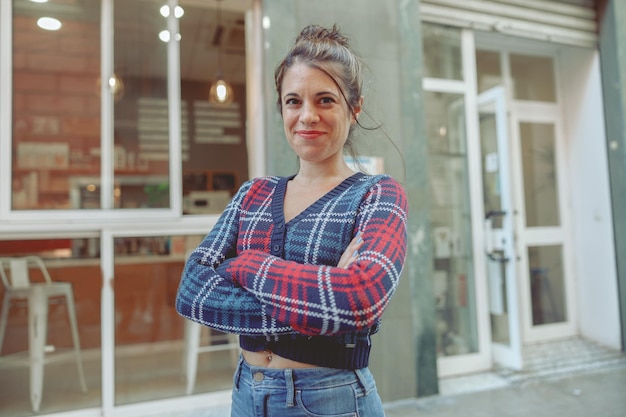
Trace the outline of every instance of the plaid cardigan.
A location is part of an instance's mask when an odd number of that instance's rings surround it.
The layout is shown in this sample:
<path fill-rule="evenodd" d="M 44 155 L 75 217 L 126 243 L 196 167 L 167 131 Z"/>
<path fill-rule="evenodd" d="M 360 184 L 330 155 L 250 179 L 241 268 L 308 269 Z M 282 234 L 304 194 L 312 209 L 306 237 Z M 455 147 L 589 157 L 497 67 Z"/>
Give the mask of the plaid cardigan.
<path fill-rule="evenodd" d="M 292 177 L 267 177 L 254 179 L 243 184 L 210 232 L 187 260 L 177 294 L 176 309 L 182 316 L 220 331 L 239 334 L 241 348 L 252 351 L 270 350 L 286 358 L 327 367 L 355 369 L 367 366 L 371 346 L 370 335 L 378 331 L 381 317 L 399 282 L 406 253 L 407 227 L 407 201 L 402 187 L 388 175 L 370 176 L 358 173 L 347 179 L 287 223 L 284 218 L 283 206 L 287 183 Z M 358 231 L 364 242 L 359 250 L 357 259 L 347 268 L 337 267 L 341 254 Z"/>

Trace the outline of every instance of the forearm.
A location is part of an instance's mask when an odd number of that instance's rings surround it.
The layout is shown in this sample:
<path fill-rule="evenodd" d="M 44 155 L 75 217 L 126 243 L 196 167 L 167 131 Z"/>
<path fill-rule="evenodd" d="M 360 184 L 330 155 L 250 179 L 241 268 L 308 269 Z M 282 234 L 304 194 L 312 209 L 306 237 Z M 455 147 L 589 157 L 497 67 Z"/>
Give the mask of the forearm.
<path fill-rule="evenodd" d="M 371 327 L 377 323 L 394 293 L 401 275 L 401 268 L 389 263 L 375 255 L 364 253 L 347 269 L 326 266 L 300 265 L 256 252 L 250 251 L 243 257 L 249 262 L 258 264 L 260 268 L 254 273 L 252 269 L 240 270 L 240 276 L 245 282 L 247 291 L 254 295 L 264 306 L 264 311 L 279 322 L 287 324 L 300 333 L 308 335 L 330 335 L 356 331 Z M 265 279 L 277 270 L 281 270 L 292 277 L 297 277 L 297 284 L 290 280 L 280 280 Z M 381 276 L 373 276 L 367 264 L 371 261 Z"/>
<path fill-rule="evenodd" d="M 229 277 L 222 276 L 217 272 L 222 272 L 195 262 L 187 262 L 176 298 L 176 308 L 179 314 L 186 318 L 223 332 L 254 336 L 286 334 L 295 332 L 289 326 L 283 325 L 264 313 L 264 307 L 255 296 L 241 287 L 235 285 Z"/>
<path fill-rule="evenodd" d="M 280 325 L 264 313 L 264 306 L 251 294 L 233 282 L 225 267 L 235 254 L 239 230 L 238 226 L 242 202 L 251 184 L 247 182 L 240 189 L 219 218 L 216 224 L 200 244 L 188 256 L 179 286 L 176 301 L 176 309 L 184 317 L 221 331 L 249 335 L 270 335 L 293 332 L 288 326 Z"/>

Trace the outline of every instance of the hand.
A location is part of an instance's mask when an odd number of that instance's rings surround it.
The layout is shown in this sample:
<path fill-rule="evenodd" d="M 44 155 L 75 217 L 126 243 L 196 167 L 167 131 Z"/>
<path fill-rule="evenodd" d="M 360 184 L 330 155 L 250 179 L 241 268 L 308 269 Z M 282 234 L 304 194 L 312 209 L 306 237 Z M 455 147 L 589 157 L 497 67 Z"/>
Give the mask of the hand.
<path fill-rule="evenodd" d="M 337 266 L 341 268 L 348 268 L 350 264 L 356 260 L 358 256 L 358 249 L 363 245 L 363 240 L 361 236 L 361 232 L 359 232 L 352 240 L 348 246 L 347 246 L 342 255 Z"/>

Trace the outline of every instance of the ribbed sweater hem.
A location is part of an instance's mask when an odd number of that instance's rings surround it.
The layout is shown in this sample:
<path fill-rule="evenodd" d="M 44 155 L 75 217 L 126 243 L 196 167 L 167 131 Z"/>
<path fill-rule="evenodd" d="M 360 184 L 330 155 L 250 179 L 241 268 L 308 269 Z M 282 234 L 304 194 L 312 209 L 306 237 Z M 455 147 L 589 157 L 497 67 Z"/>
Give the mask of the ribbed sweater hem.
<path fill-rule="evenodd" d="M 338 344 L 336 340 L 330 337 L 312 337 L 282 338 L 277 341 L 265 341 L 254 337 L 240 336 L 240 347 L 245 350 L 254 351 L 270 350 L 280 356 L 291 360 L 324 367 L 340 369 L 360 369 L 368 367 L 371 344 L 360 340 L 353 346 L 342 344 Z"/>

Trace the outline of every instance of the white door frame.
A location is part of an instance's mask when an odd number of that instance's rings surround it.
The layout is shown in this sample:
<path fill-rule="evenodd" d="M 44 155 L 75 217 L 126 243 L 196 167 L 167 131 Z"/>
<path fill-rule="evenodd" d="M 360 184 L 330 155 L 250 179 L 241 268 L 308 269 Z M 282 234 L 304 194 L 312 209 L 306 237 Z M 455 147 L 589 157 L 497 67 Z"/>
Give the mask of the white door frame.
<path fill-rule="evenodd" d="M 524 344 L 529 344 L 573 336 L 576 334 L 576 308 L 574 292 L 573 266 L 569 233 L 570 221 L 567 208 L 568 204 L 565 150 L 565 143 L 562 125 L 562 113 L 558 105 L 519 102 L 513 101 L 511 105 L 511 114 L 510 121 L 512 144 L 513 189 L 515 193 L 516 209 L 518 213 L 516 218 L 518 265 L 518 282 L 522 332 Z M 560 226 L 527 228 L 525 222 L 524 192 L 519 125 L 524 122 L 553 124 L 555 131 L 555 160 L 556 158 Z M 561 245 L 562 249 L 563 275 L 565 292 L 564 296 L 566 317 L 563 322 L 533 326 L 529 271 L 528 248 L 545 245 Z"/>
<path fill-rule="evenodd" d="M 577 335 L 576 323 L 577 319 L 576 314 L 577 308 L 575 300 L 573 259 L 570 235 L 571 221 L 568 211 L 569 202 L 566 163 L 566 145 L 563 126 L 562 93 L 559 89 L 559 66 L 558 47 L 552 44 L 526 43 L 522 40 L 512 43 L 503 43 L 501 38 L 493 40 L 481 34 L 477 43 L 477 49 L 499 52 L 502 58 L 504 86 L 507 92 L 507 107 L 509 112 L 510 158 L 512 181 L 513 202 L 516 213 L 514 220 L 517 258 L 518 296 L 522 344 L 525 345 Z M 557 176 L 559 195 L 560 226 L 553 228 L 525 228 L 524 192 L 519 129 L 519 122 L 544 122 L 553 124 L 555 128 L 555 141 Z M 558 244 L 562 246 L 564 279 L 565 283 L 565 301 L 567 317 L 566 322 L 533 326 L 528 267 L 528 246 Z M 557 93 L 557 103 L 547 103 L 513 100 L 511 95 L 512 87 L 508 57 L 510 53 L 518 53 L 528 55 L 547 56 L 553 58 Z"/>

